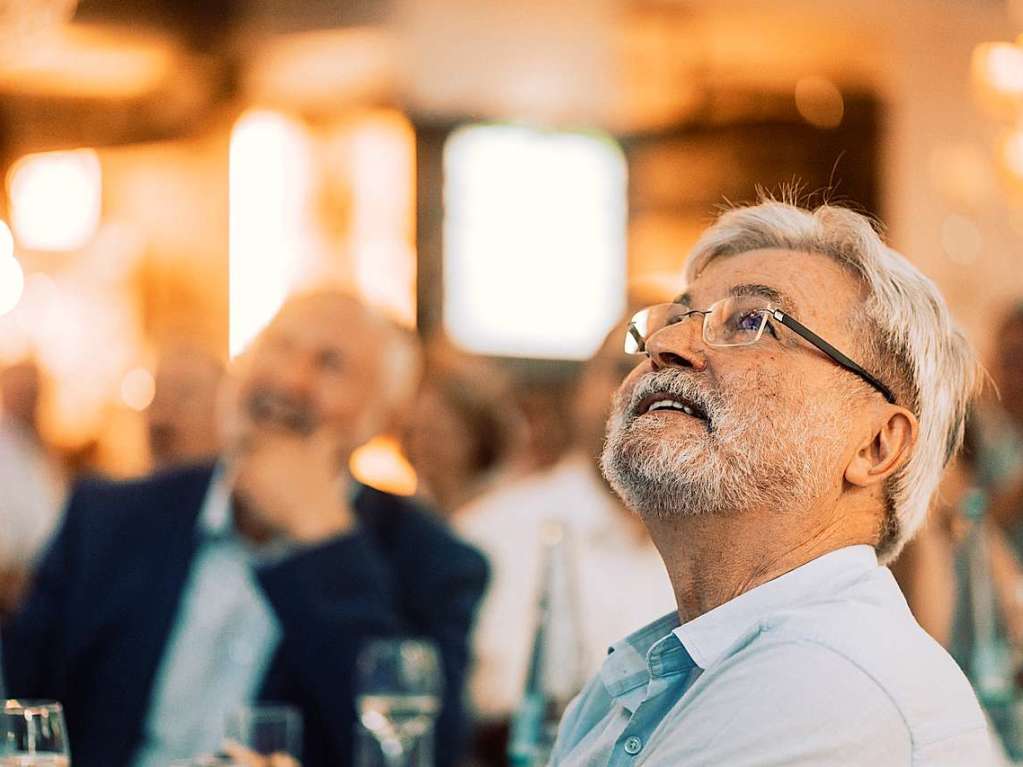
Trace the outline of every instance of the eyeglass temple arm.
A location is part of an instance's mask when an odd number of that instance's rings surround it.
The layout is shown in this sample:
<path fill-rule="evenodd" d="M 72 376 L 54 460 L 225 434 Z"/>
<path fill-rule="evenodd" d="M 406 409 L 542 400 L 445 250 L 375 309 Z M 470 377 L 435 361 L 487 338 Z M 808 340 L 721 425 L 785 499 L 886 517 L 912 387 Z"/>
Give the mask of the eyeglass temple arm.
<path fill-rule="evenodd" d="M 644 352 L 646 344 L 644 338 L 634 323 L 630 321 L 627 331 L 632 337 L 636 343 L 638 352 Z"/>
<path fill-rule="evenodd" d="M 771 311 L 772 316 L 826 354 L 838 364 L 862 378 L 881 393 L 890 404 L 895 404 L 896 400 L 893 393 L 882 383 L 862 367 L 840 351 L 796 320 L 780 310 L 775 309 Z"/>

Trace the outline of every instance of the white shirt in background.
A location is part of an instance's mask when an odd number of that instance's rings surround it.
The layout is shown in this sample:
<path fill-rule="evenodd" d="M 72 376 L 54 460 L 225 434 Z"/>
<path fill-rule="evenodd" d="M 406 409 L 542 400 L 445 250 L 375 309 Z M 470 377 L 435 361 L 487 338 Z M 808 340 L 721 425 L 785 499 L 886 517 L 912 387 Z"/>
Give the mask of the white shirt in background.
<path fill-rule="evenodd" d="M 32 565 L 50 539 L 62 510 L 65 497 L 65 486 L 59 470 L 38 440 L 10 417 L 0 416 L 0 570 L 27 568 Z"/>
<path fill-rule="evenodd" d="M 503 718 L 516 709 L 522 697 L 536 623 L 541 571 L 541 532 L 547 520 L 559 521 L 565 528 L 570 561 L 574 561 L 583 657 L 581 681 L 600 668 L 610 645 L 658 615 L 676 609 L 673 593 L 659 554 L 641 529 L 610 493 L 592 461 L 581 455 L 570 455 L 549 471 L 519 479 L 469 503 L 454 516 L 453 526 L 462 537 L 480 549 L 491 560 L 491 582 L 483 601 L 473 638 L 474 668 L 469 684 L 472 701 L 482 718 Z"/>

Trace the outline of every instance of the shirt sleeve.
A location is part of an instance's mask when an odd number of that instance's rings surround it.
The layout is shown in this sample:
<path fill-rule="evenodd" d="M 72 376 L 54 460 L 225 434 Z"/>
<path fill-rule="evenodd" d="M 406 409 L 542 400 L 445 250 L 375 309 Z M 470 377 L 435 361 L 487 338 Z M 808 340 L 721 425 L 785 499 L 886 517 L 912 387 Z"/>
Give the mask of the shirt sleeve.
<path fill-rule="evenodd" d="M 739 653 L 713 678 L 705 706 L 694 697 L 676 728 L 669 719 L 660 730 L 665 742 L 657 744 L 655 765 L 676 765 L 748 767 L 807 767 L 826 764 L 832 767 L 908 767 L 914 763 L 909 726 L 887 693 L 859 667 L 827 647 L 811 642 L 794 642 L 757 648 L 752 655 Z M 689 694 L 700 696 L 702 689 L 699 680 Z"/>

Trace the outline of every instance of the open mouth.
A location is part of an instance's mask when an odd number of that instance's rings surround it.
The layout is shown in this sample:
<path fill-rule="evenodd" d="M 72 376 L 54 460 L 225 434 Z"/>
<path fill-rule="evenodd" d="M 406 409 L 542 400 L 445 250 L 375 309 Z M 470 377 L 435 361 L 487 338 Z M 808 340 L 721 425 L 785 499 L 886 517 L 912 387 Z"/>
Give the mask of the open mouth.
<path fill-rule="evenodd" d="M 643 398 L 636 409 L 636 414 L 640 416 L 656 412 L 675 412 L 707 422 L 709 421 L 707 413 L 697 404 L 691 400 L 661 391 L 652 393 Z"/>

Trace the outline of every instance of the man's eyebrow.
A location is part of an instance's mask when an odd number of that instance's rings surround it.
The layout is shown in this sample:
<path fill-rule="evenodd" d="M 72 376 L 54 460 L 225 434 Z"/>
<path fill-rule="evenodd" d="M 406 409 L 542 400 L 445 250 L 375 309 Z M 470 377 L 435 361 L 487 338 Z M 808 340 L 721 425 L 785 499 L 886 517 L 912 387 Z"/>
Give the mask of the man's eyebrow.
<path fill-rule="evenodd" d="M 789 313 L 793 313 L 794 304 L 790 298 L 779 290 L 763 284 L 741 284 L 732 287 L 729 291 L 730 295 L 736 297 L 746 296 L 761 297 L 766 299 L 774 306 L 782 309 Z"/>
<path fill-rule="evenodd" d="M 687 307 L 691 307 L 692 305 L 691 297 L 688 291 L 681 294 L 672 300 L 672 303 L 679 304 Z"/>

